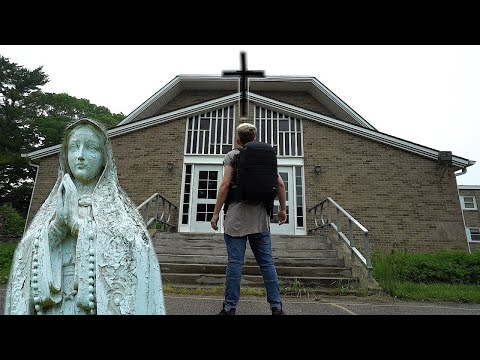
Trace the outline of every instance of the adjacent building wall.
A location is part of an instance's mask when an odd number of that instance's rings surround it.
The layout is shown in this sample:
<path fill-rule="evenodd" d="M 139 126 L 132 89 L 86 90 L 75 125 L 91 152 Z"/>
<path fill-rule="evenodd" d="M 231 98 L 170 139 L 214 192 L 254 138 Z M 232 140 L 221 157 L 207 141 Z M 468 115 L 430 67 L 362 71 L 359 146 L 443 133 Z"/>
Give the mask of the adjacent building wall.
<path fill-rule="evenodd" d="M 476 201 L 477 209 L 475 210 L 463 210 L 464 217 L 465 221 L 465 227 L 471 227 L 480 228 L 480 187 L 478 188 L 475 187 L 474 189 L 459 189 L 459 196 L 474 196 Z M 475 251 L 480 250 L 480 242 L 470 242 L 470 247 L 471 251 Z"/>

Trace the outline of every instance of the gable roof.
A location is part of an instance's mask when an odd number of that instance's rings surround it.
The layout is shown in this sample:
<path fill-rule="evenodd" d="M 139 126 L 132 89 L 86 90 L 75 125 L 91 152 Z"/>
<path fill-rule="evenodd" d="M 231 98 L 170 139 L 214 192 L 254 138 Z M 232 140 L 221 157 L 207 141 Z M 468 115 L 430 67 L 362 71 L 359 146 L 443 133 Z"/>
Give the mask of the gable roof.
<path fill-rule="evenodd" d="M 376 130 L 353 124 L 276 100 L 272 99 L 250 92 L 247 95 L 248 100 L 265 107 L 299 118 L 306 119 L 356 135 L 419 155 L 436 161 L 440 151 L 424 146 L 383 133 Z M 110 138 L 118 136 L 169 121 L 194 115 L 203 113 L 209 110 L 233 104 L 240 99 L 240 93 L 234 93 L 234 94 L 183 108 L 163 114 L 117 126 L 108 130 L 107 133 Z M 59 151 L 60 145 L 56 145 L 27 154 L 22 154 L 22 156 L 34 160 L 55 154 Z M 452 155 L 452 165 L 459 168 L 465 168 L 474 164 L 475 161 Z"/>
<path fill-rule="evenodd" d="M 292 77 L 273 76 L 264 78 L 253 78 L 249 79 L 249 92 L 270 91 L 303 91 L 307 92 L 330 111 L 336 118 L 351 123 L 370 129 L 375 130 L 375 128 L 371 125 L 324 85 L 314 77 Z M 119 126 L 131 123 L 152 117 L 159 113 L 163 107 L 184 90 L 228 90 L 238 92 L 239 83 L 238 79 L 218 76 L 180 75 L 172 80 L 133 111 L 122 121 L 117 125 Z"/>

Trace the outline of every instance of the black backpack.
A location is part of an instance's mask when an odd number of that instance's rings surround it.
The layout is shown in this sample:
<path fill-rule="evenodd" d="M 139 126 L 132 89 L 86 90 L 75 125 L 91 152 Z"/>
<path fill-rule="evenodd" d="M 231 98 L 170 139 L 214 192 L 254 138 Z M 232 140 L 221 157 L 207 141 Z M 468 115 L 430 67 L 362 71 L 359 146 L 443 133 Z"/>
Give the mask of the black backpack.
<path fill-rule="evenodd" d="M 277 187 L 278 183 L 277 158 L 275 150 L 271 145 L 260 142 L 252 141 L 245 144 L 240 150 L 239 154 L 235 155 L 233 163 L 234 173 L 225 205 L 224 212 L 226 212 L 229 204 L 233 201 L 263 201 L 269 215 L 272 213 L 274 200 L 278 193 Z"/>

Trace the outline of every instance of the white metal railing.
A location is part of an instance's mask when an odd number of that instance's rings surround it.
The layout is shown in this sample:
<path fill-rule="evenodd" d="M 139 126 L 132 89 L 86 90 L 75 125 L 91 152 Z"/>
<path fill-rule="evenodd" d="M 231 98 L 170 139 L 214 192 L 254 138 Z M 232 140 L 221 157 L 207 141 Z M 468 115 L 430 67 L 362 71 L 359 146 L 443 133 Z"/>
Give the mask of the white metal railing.
<path fill-rule="evenodd" d="M 351 257 L 353 261 L 357 257 L 368 272 L 368 276 L 369 280 L 372 280 L 372 272 L 373 268 L 371 262 L 370 246 L 368 237 L 369 231 L 331 198 L 328 197 L 308 210 L 313 212 L 315 226 L 312 230 L 313 234 L 319 229 L 328 226 L 332 227 L 337 232 L 339 240 L 343 240 L 351 250 Z M 364 241 L 364 246 L 363 250 L 364 254 L 355 246 L 354 224 L 356 228 L 356 231 L 363 235 Z M 348 237 L 344 232 L 342 226 L 342 217 L 348 221 Z M 332 220 L 332 211 L 331 207 L 335 208 L 336 214 L 335 221 Z M 325 209 L 327 213 L 327 218 L 325 221 Z"/>
<path fill-rule="evenodd" d="M 137 208 L 146 223 L 147 227 L 152 224 L 156 227 L 157 223 L 159 222 L 166 225 L 172 232 L 177 226 L 171 222 L 171 220 L 177 207 L 171 202 L 158 193 L 155 193 L 146 200 L 140 205 Z M 153 208 L 153 214 L 150 215 L 149 210 Z"/>

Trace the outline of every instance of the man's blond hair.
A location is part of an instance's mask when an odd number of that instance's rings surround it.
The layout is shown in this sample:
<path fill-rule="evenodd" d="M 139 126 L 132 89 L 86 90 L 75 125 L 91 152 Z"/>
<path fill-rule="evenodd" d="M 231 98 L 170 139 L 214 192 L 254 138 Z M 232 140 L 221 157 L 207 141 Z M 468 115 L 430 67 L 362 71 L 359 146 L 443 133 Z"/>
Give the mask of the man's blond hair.
<path fill-rule="evenodd" d="M 238 125 L 236 129 L 238 137 L 239 138 L 242 145 L 246 144 L 246 143 L 254 140 L 256 135 L 257 130 L 255 126 L 249 123 L 242 123 Z"/>

